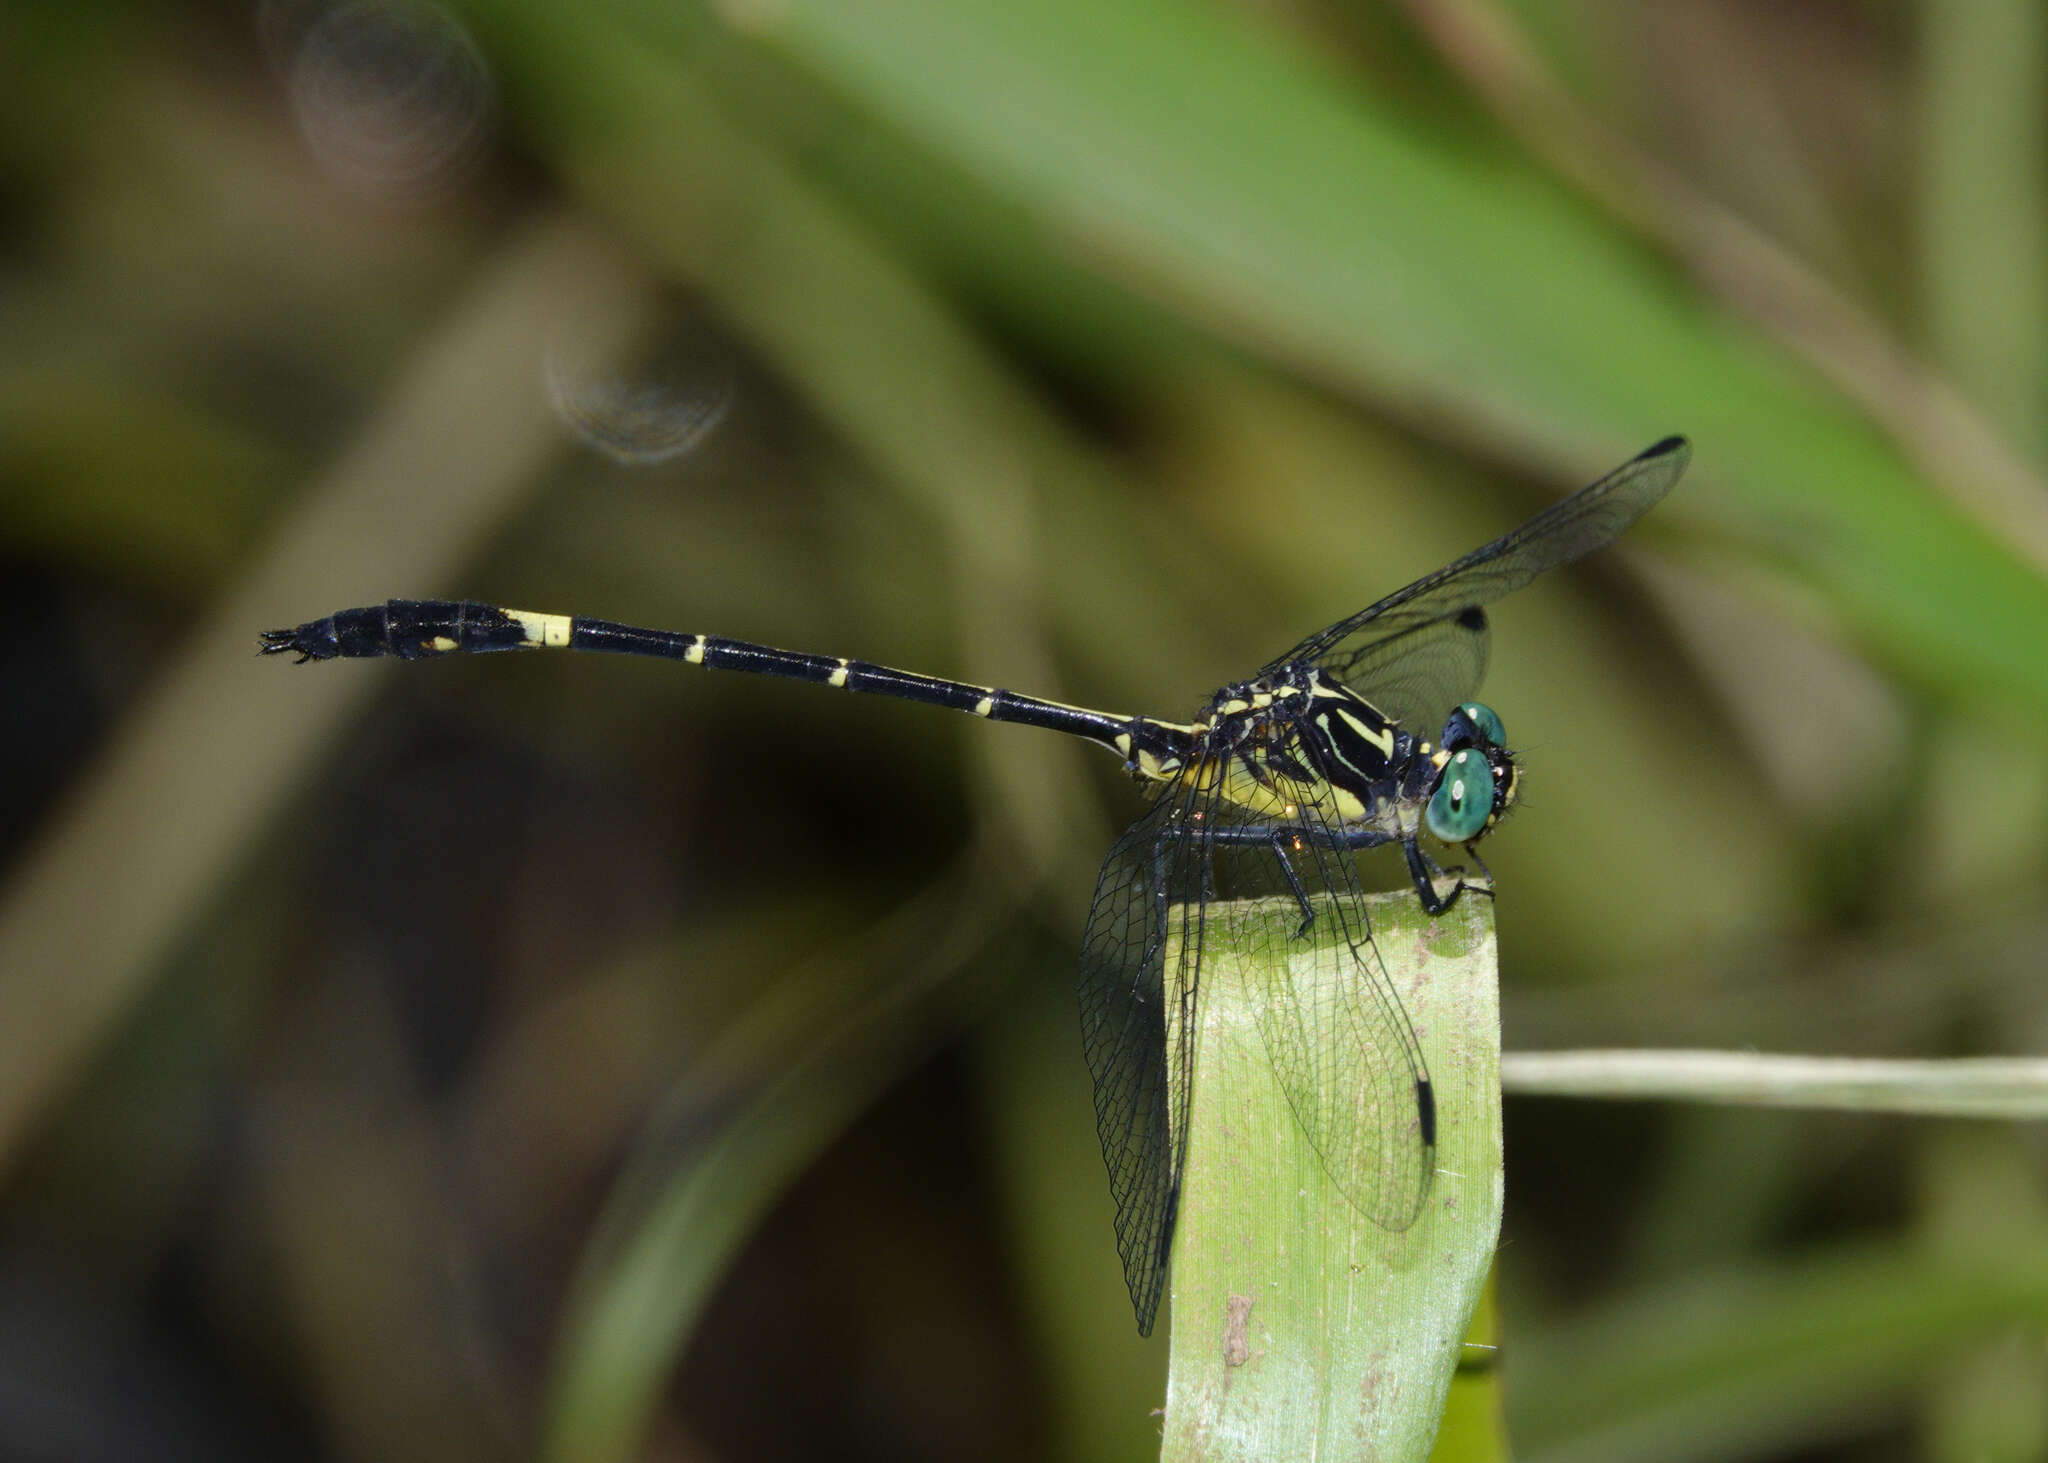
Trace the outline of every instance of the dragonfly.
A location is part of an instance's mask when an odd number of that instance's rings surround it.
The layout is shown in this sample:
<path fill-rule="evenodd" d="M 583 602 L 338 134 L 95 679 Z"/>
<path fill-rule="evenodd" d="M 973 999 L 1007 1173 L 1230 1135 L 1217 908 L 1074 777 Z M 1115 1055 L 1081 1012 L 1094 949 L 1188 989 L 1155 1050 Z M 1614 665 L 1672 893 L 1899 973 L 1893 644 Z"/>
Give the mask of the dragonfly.
<path fill-rule="evenodd" d="M 1417 1035 L 1377 949 L 1357 866 L 1361 850 L 1397 843 L 1424 911 L 1441 916 L 1465 892 L 1491 896 L 1494 887 L 1476 846 L 1516 803 L 1521 770 L 1499 714 L 1475 698 L 1489 658 L 1489 605 L 1540 575 L 1608 545 L 1673 488 L 1691 460 L 1688 441 L 1674 435 L 1484 546 L 1310 636 L 1245 679 L 1217 689 L 1192 722 L 1111 713 L 850 659 L 784 650 L 740 640 L 461 601 L 396 599 L 261 634 L 261 652 L 305 661 L 390 656 L 411 661 L 453 654 L 553 648 L 645 656 L 883 695 L 1080 737 L 1111 749 L 1152 793 L 1149 804 L 1107 853 L 1081 940 L 1079 1003 L 1099 1138 L 1111 1182 L 1117 1244 L 1140 1335 L 1150 1335 L 1166 1288 L 1188 1142 L 1188 1114 L 1203 988 L 1230 961 L 1260 994 L 1258 1031 L 1292 1115 L 1338 1190 L 1376 1225 L 1399 1233 L 1415 1223 L 1432 1188 L 1437 1119 L 1434 1091 Z M 1224 925 L 1227 908 L 1275 900 L 1287 919 Z M 1469 857 L 1478 872 L 1438 864 L 1423 836 Z"/>

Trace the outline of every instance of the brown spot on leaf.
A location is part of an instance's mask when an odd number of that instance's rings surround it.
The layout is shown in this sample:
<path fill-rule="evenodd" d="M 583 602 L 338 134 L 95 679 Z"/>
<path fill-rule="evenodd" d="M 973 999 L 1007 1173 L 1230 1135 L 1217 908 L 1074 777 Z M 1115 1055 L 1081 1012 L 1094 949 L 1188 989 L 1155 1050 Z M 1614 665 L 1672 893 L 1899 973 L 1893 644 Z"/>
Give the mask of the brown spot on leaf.
<path fill-rule="evenodd" d="M 1229 1297 L 1226 1324 L 1223 1339 L 1223 1355 L 1226 1366 L 1235 1368 L 1245 1365 L 1251 1357 L 1248 1333 L 1248 1318 L 1254 1303 L 1254 1297 L 1234 1294 Z"/>

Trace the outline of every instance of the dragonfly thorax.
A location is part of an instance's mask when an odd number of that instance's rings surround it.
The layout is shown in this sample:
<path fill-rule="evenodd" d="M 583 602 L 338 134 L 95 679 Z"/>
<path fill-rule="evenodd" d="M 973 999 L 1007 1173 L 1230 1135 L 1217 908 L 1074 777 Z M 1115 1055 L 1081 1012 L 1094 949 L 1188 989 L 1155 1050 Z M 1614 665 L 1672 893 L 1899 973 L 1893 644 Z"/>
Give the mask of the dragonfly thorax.
<path fill-rule="evenodd" d="M 1204 713 L 1200 749 L 1188 774 L 1238 807 L 1280 822 L 1292 821 L 1305 802 L 1341 825 L 1381 824 L 1415 826 L 1421 805 L 1410 806 L 1404 819 L 1400 805 L 1413 802 L 1415 779 L 1401 774 L 1416 758 L 1417 740 L 1361 698 L 1310 665 L 1290 664 L 1258 679 L 1225 686 L 1214 695 Z"/>
<path fill-rule="evenodd" d="M 1306 803 L 1340 826 L 1374 826 L 1390 838 L 1409 839 L 1425 828 L 1446 843 L 1470 844 L 1489 833 L 1514 803 L 1519 773 L 1498 715 L 1479 703 L 1465 703 L 1452 710 L 1436 746 L 1412 733 L 1314 664 L 1289 663 L 1254 681 L 1228 685 L 1213 696 L 1199 727 L 1198 747 L 1185 765 L 1197 784 L 1261 818 L 1292 822 Z"/>

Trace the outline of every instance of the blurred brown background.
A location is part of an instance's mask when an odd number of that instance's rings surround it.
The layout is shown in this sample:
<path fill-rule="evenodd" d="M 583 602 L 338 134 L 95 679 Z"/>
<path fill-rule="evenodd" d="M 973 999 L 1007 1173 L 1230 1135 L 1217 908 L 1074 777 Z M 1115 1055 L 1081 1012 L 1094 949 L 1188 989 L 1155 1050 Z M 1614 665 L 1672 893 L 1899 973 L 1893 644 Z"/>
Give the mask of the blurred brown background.
<path fill-rule="evenodd" d="M 1694 473 L 1620 548 L 1502 605 L 1487 695 L 1526 754 L 1527 806 L 1493 841 L 1509 1048 L 1630 1044 L 1945 1057 L 2042 1050 L 2048 676 L 2044 215 L 2048 16 L 2020 2 L 1092 4 L 324 0 L 160 6 L 22 1 L 0 11 L 0 833 L 0 1457 L 35 1459 L 1141 1458 L 1155 1452 L 1164 1347 L 1137 1341 L 1117 1269 L 1069 986 L 1095 865 L 1139 798 L 1099 752 L 915 707 L 667 666 L 564 656 L 299 668 L 254 657 L 256 632 L 393 596 L 468 597 L 751 638 L 1175 718 L 1313 629 L 1488 539 L 1669 431 L 1695 438 Z M 1503 1289 L 1509 1429 L 1525 1459 L 2014 1459 L 2048 1457 L 2048 1252 L 2038 1129 L 1888 1117 L 1511 1101 Z"/>

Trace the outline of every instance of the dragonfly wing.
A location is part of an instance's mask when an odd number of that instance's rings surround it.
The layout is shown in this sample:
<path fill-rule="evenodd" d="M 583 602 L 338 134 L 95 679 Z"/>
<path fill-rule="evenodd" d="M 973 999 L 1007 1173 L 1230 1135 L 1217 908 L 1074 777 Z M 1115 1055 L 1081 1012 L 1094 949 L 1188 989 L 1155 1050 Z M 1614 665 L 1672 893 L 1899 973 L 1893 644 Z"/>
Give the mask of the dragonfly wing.
<path fill-rule="evenodd" d="M 1360 1211 L 1387 1230 L 1402 1231 L 1414 1221 L 1426 1199 L 1434 1166 L 1434 1103 L 1424 1060 L 1408 1015 L 1379 955 L 1355 866 L 1356 857 L 1327 809 L 1306 801 L 1298 806 L 1298 824 L 1279 829 L 1278 844 L 1216 839 L 1218 902 L 1210 907 L 1213 924 L 1206 941 L 1208 959 L 1242 961 L 1252 990 L 1263 990 L 1257 1019 L 1269 1059 L 1297 1124 L 1316 1149 L 1331 1180 Z M 1314 927 L 1300 933 L 1302 898 L 1314 913 Z"/>
<path fill-rule="evenodd" d="M 1198 799 L 1190 783 L 1170 784 L 1110 850 L 1098 880 L 1082 945 L 1079 991 L 1085 1055 L 1092 1075 L 1099 1137 L 1110 1177 L 1118 1247 L 1141 1335 L 1149 1335 L 1164 1293 L 1184 1162 L 1194 1049 L 1193 1024 L 1202 951 L 1202 907 L 1208 892 L 1202 821 L 1188 817 Z"/>
<path fill-rule="evenodd" d="M 1605 477 L 1539 513 L 1512 532 L 1302 642 L 1261 672 L 1268 675 L 1291 663 L 1313 663 L 1412 728 L 1440 716 L 1476 692 L 1485 664 L 1488 625 L 1483 608 L 1547 571 L 1573 561 L 1613 541 L 1675 485 L 1689 463 L 1691 448 L 1684 438 L 1666 438 Z"/>
<path fill-rule="evenodd" d="M 1381 713 L 1402 726 L 1431 737 L 1450 708 L 1475 698 L 1483 681 L 1491 642 L 1486 612 L 1475 605 L 1459 613 L 1421 622 L 1392 638 L 1375 639 L 1324 661 L 1325 672 L 1366 698 Z"/>

